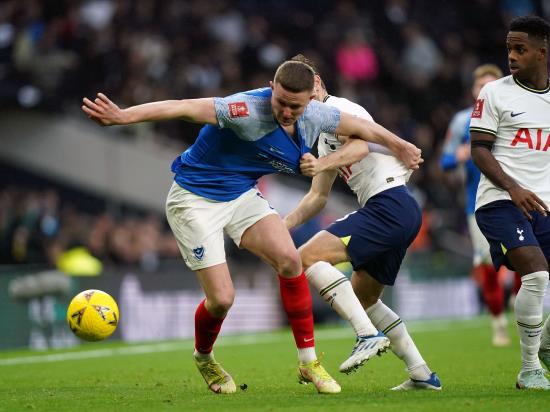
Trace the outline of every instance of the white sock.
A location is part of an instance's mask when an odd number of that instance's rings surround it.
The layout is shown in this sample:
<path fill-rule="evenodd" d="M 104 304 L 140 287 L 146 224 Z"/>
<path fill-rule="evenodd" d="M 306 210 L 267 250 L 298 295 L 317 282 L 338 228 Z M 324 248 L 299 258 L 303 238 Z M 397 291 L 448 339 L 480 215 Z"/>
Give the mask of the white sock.
<path fill-rule="evenodd" d="M 349 322 L 358 336 L 370 336 L 375 335 L 379 332 L 372 323 L 354 292 L 351 283 L 342 273 L 327 262 L 319 261 L 309 267 L 305 272 L 306 277 L 312 286 L 318 291 L 321 296 L 341 317 Z"/>
<path fill-rule="evenodd" d="M 429 379 L 431 372 L 416 346 L 399 316 L 388 307 L 379 299 L 375 304 L 369 307 L 366 311 L 375 326 L 385 334 L 390 340 L 392 350 L 397 357 L 405 362 L 411 378 L 419 380 L 425 380 Z"/>
<path fill-rule="evenodd" d="M 314 347 L 308 347 L 306 348 L 298 348 L 298 356 L 299 362 L 303 364 L 308 363 L 317 359 L 316 353 Z"/>
<path fill-rule="evenodd" d="M 540 348 L 541 351 L 546 351 L 550 352 L 550 314 L 547 319 L 543 328 L 541 339 Z"/>
<path fill-rule="evenodd" d="M 525 275 L 521 278 L 522 284 L 516 298 L 515 305 L 515 312 L 520 340 L 522 359 L 522 364 L 521 371 L 528 371 L 542 369 L 538 357 L 538 351 L 541 343 L 543 304 L 543 300 L 549 280 L 549 273 L 546 271 L 539 271 Z"/>

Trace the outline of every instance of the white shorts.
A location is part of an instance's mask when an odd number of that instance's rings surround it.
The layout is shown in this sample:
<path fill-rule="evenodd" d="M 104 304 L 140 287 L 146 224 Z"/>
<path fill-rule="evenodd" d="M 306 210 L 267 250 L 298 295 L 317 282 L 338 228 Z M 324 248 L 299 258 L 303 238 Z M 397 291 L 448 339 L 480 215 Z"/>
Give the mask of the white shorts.
<path fill-rule="evenodd" d="M 474 213 L 467 216 L 469 231 L 473 247 L 473 267 L 478 266 L 483 263 L 484 264 L 489 264 L 492 262 L 490 252 L 490 246 L 484 235 L 482 233 L 477 224 Z"/>
<path fill-rule="evenodd" d="M 277 213 L 262 196 L 257 188 L 251 189 L 232 201 L 224 202 L 212 200 L 195 194 L 183 188 L 174 182 L 168 194 L 166 205 L 166 213 L 167 219 L 177 241 L 178 246 L 185 262 L 190 269 L 195 271 L 225 262 L 224 231 L 232 238 L 236 245 L 240 246 L 242 234 L 247 229 L 266 216 Z"/>

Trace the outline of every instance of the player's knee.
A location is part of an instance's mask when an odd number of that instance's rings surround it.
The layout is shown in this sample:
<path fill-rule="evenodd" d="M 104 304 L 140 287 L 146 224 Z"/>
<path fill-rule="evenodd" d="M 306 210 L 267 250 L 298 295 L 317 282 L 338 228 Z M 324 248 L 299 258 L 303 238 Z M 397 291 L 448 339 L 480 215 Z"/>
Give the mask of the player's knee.
<path fill-rule="evenodd" d="M 366 294 L 368 295 L 363 295 L 360 299 L 362 306 L 366 309 L 370 308 L 377 303 L 379 299 L 379 295 L 372 295 Z"/>
<path fill-rule="evenodd" d="M 275 263 L 275 268 L 279 274 L 285 277 L 293 277 L 302 272 L 302 263 L 298 251 L 294 248 L 289 248 L 279 254 Z"/>
<path fill-rule="evenodd" d="M 304 271 L 306 270 L 318 261 L 319 261 L 318 257 L 316 255 L 312 249 L 312 248 L 307 247 L 307 245 L 303 245 L 298 249 L 300 257 Z"/>
<path fill-rule="evenodd" d="M 539 296 L 544 296 L 546 290 L 548 286 L 549 280 L 549 275 L 548 271 L 539 271 L 525 275 L 521 278 L 522 284 L 522 288 L 530 292 Z"/>
<path fill-rule="evenodd" d="M 232 306 L 234 301 L 234 294 L 226 293 L 228 294 L 219 295 L 211 297 L 208 301 L 208 309 L 211 314 L 217 317 L 222 317 L 226 315 L 229 310 Z"/>

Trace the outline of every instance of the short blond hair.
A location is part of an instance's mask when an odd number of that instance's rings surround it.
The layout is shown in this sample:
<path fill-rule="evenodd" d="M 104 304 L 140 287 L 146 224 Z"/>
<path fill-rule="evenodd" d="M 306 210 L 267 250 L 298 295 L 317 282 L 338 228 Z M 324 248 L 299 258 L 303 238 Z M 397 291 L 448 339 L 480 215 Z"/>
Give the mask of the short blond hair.
<path fill-rule="evenodd" d="M 491 75 L 498 79 L 502 77 L 504 75 L 503 74 L 500 68 L 494 64 L 484 64 L 479 66 L 475 69 L 473 73 L 473 77 L 474 81 L 485 76 L 490 75 Z"/>

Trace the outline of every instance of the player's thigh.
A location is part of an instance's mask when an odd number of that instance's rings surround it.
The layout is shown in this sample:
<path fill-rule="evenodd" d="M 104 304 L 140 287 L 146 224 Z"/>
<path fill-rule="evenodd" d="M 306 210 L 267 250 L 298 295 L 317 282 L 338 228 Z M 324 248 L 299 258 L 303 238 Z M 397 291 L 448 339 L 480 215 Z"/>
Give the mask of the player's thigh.
<path fill-rule="evenodd" d="M 315 235 L 307 242 L 299 248 L 300 255 L 304 269 L 306 269 L 315 263 L 321 261 L 327 262 L 333 265 L 350 260 L 345 243 L 342 239 L 324 230 L 322 230 Z"/>
<path fill-rule="evenodd" d="M 239 198 L 238 206 L 235 210 L 230 223 L 226 226 L 226 232 L 240 248 L 244 248 L 259 257 L 274 268 L 277 272 L 284 276 L 295 276 L 301 273 L 301 264 L 298 253 L 290 235 L 284 223 L 278 214 L 269 204 L 257 189 L 251 189 Z"/>
<path fill-rule="evenodd" d="M 232 305 L 235 297 L 235 291 L 228 267 L 226 263 L 224 263 L 200 269 L 195 272 L 206 297 L 206 307 L 213 315 L 223 316 Z"/>
<path fill-rule="evenodd" d="M 506 255 L 507 259 L 520 275 L 521 276 L 531 273 L 541 271 L 548 271 L 548 264 L 542 250 L 537 246 L 525 246 L 509 250 Z"/>
<path fill-rule="evenodd" d="M 248 228 L 242 235 L 240 247 L 244 248 L 259 257 L 274 268 L 279 273 L 283 276 L 290 277 L 296 276 L 302 272 L 302 268 L 300 258 L 292 239 L 284 223 L 279 215 L 273 214 L 264 217 Z"/>
<path fill-rule="evenodd" d="M 225 262 L 225 257 L 223 229 L 231 217 L 231 207 L 230 202 L 216 202 L 194 194 L 174 183 L 168 195 L 166 206 L 166 216 L 186 265 L 193 271 L 220 264 Z"/>
<path fill-rule="evenodd" d="M 355 293 L 365 308 L 369 307 L 376 303 L 382 294 L 384 287 L 385 286 L 373 277 L 364 269 L 360 269 L 353 272 L 351 282 Z"/>
<path fill-rule="evenodd" d="M 494 266 L 498 269 L 501 265 L 505 265 L 523 275 L 536 271 L 547 270 L 548 265 L 540 247 L 539 242 L 534 232 L 532 224 L 512 202 L 507 200 L 492 202 L 478 209 L 475 215 L 478 226 L 488 241 Z"/>

